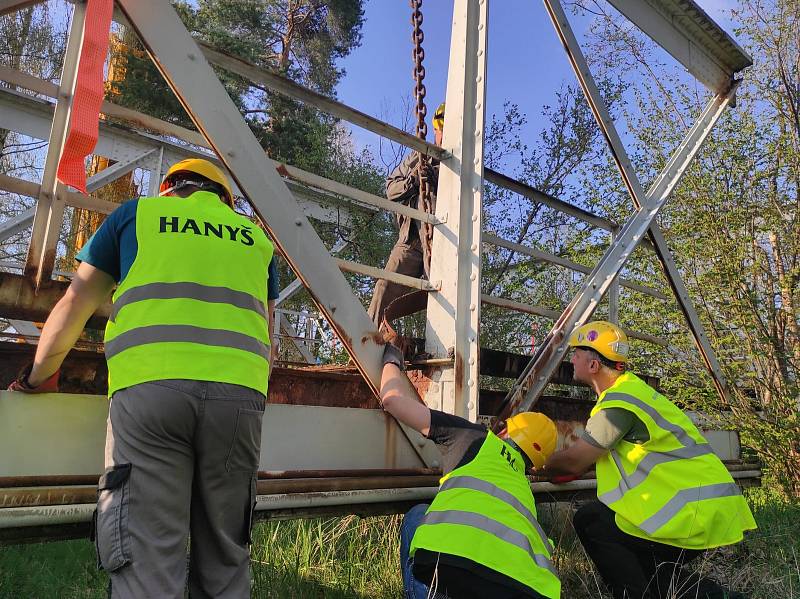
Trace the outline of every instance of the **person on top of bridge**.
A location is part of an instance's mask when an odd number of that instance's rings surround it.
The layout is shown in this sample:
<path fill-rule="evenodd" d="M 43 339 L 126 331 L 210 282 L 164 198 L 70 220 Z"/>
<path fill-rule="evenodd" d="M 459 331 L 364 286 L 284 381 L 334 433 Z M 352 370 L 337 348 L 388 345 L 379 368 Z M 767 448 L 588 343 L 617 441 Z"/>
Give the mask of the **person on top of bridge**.
<path fill-rule="evenodd" d="M 430 264 L 426 264 L 423 246 L 426 242 L 424 238 L 424 229 L 419 222 L 408 216 L 396 214 L 399 231 L 397 240 L 390 253 L 385 266 L 386 270 L 416 278 L 427 275 Z M 388 199 L 421 210 L 425 209 L 420 204 L 419 152 L 411 152 L 392 172 L 386 180 L 386 195 Z M 392 301 L 410 292 L 406 286 L 380 278 L 376 283 L 368 310 L 368 315 L 379 328 L 382 324 L 386 309 Z M 430 211 L 435 213 L 439 166 L 439 160 L 428 158 L 426 176 L 430 192 Z M 446 105 L 442 103 L 433 115 L 434 143 L 441 147 Z"/>
<path fill-rule="evenodd" d="M 407 599 L 485 599 L 558 599 L 562 585 L 550 560 L 554 547 L 536 520 L 536 508 L 526 470 L 542 464 L 555 448 L 557 436 L 555 424 L 541 413 L 523 412 L 507 420 L 505 430 L 496 436 L 483 426 L 454 415 L 431 409 L 403 390 L 404 362 L 402 351 L 388 343 L 384 350 L 381 390 L 382 407 L 399 421 L 418 431 L 436 444 L 442 455 L 443 478 L 431 505 L 416 505 L 405 515 L 401 529 L 400 559 L 404 586 Z"/>
<path fill-rule="evenodd" d="M 575 329 L 570 338 L 575 381 L 589 385 L 599 395 L 582 437 L 563 451 L 555 452 L 536 473 L 553 478 L 579 476 L 595 465 L 598 500 L 580 507 L 573 517 L 574 529 L 615 599 L 674 599 L 733 599 L 744 595 L 724 591 L 716 582 L 685 571 L 682 566 L 696 559 L 707 549 L 734 544 L 742 540 L 744 531 L 757 528 L 750 510 L 733 478 L 689 417 L 662 395 L 627 369 L 629 346 L 625 332 L 611 322 L 595 321 Z"/>
<path fill-rule="evenodd" d="M 233 194 L 225 173 L 205 159 L 187 159 L 172 166 L 161 184 L 161 196 L 130 200 L 111 214 L 77 256 L 81 263 L 66 294 L 53 309 L 44 326 L 33 364 L 9 389 L 30 392 L 56 391 L 59 368 L 92 314 L 105 303 L 116 284 L 104 341 L 109 374 L 110 407 L 105 450 L 105 472 L 100 479 L 93 531 L 100 566 L 109 573 L 110 597 L 121 599 L 151 597 L 183 599 L 187 582 L 186 542 L 191 539 L 188 584 L 191 597 L 250 597 L 249 544 L 259 462 L 262 420 L 270 370 L 270 321 L 277 290 L 271 275 L 274 246 L 259 227 L 233 210 Z"/>

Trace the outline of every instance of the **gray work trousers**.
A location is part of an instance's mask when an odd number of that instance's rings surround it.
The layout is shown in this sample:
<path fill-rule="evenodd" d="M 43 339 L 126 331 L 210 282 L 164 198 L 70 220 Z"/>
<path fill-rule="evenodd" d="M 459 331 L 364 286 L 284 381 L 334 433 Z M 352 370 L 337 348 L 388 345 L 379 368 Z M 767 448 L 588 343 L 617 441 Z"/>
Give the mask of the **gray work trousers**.
<path fill-rule="evenodd" d="M 188 563 L 188 585 L 191 599 L 250 597 L 249 547 L 265 398 L 260 392 L 238 385 L 190 380 L 164 380 L 140 384 L 115 392 L 110 403 L 105 454 L 106 470 L 98 486 L 98 503 L 94 525 L 98 564 L 110 574 L 110 597 L 121 599 L 183 599 L 187 580 L 187 540 L 192 539 Z"/>
<path fill-rule="evenodd" d="M 391 251 L 385 266 L 385 270 L 417 278 L 423 277 L 424 272 L 423 253 L 419 239 L 415 238 L 411 243 L 397 242 Z M 379 328 L 382 323 L 387 306 L 396 299 L 414 290 L 396 283 L 390 282 L 384 279 L 379 279 L 376 283 L 370 305 L 368 309 L 368 315 Z"/>

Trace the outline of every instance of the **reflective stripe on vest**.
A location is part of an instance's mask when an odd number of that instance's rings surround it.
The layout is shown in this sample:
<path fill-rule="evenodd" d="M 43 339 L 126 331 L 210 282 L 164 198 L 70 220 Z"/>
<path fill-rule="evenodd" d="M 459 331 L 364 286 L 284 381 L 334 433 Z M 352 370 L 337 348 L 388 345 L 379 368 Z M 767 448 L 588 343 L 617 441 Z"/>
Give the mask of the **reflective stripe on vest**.
<path fill-rule="evenodd" d="M 623 373 L 607 391 L 601 394 L 591 416 L 604 409 L 622 409 L 632 413 L 646 425 L 650 436 L 646 442 L 636 443 L 621 440 L 612 450 L 597 461 L 598 498 L 616 513 L 615 522 L 623 533 L 648 540 L 688 549 L 708 549 L 741 541 L 743 531 L 756 528 L 752 513 L 730 474 L 692 421 L 677 407 L 632 373 Z"/>
<path fill-rule="evenodd" d="M 544 545 L 553 549 L 551 542 L 530 510 L 511 494 L 506 491 L 487 481 L 469 476 L 456 476 L 450 478 L 440 487 L 440 491 L 444 491 L 452 489 L 470 489 L 485 493 L 506 503 L 522 514 L 536 531 L 541 539 Z"/>
<path fill-rule="evenodd" d="M 266 308 L 262 302 L 250 294 L 224 287 L 203 285 L 198 283 L 186 282 L 178 282 L 174 283 L 151 283 L 130 289 L 126 291 L 114 301 L 109 319 L 113 322 L 119 312 L 123 307 L 136 302 L 153 299 L 193 299 L 213 303 L 225 303 L 236 307 L 253 311 L 265 318 L 267 317 Z"/>
<path fill-rule="evenodd" d="M 105 350 L 109 371 L 109 393 L 141 383 L 165 379 L 207 380 L 244 386 L 266 395 L 268 390 L 270 343 L 267 309 L 268 266 L 275 248 L 261 229 L 228 207 L 214 193 L 199 191 L 185 198 L 139 198 L 135 221 L 137 249 L 133 264 L 113 295 L 113 308 L 105 332 Z"/>
<path fill-rule="evenodd" d="M 740 491 L 736 483 L 720 483 L 712 485 L 684 489 L 675 494 L 658 512 L 640 524 L 639 528 L 651 535 L 667 523 L 682 509 L 689 503 L 705 500 L 740 495 Z"/>
<path fill-rule="evenodd" d="M 141 345 L 166 342 L 185 342 L 211 346 L 231 348 L 249 352 L 258 355 L 266 360 L 270 358 L 270 346 L 265 344 L 250 336 L 238 332 L 215 329 L 209 329 L 188 325 L 154 325 L 136 328 L 121 334 L 105 344 L 105 355 L 108 360 L 126 350 Z"/>
<path fill-rule="evenodd" d="M 641 460 L 632 474 L 628 475 L 621 463 L 619 453 L 615 450 L 611 450 L 611 456 L 617 465 L 621 478 L 618 487 L 598 496 L 599 500 L 606 504 L 618 501 L 627 492 L 644 482 L 650 472 L 657 465 L 676 460 L 689 459 L 713 452 L 708 444 L 699 445 L 680 427 L 671 423 L 664 418 L 651 406 L 631 395 L 623 393 L 610 393 L 604 396 L 604 401 L 622 401 L 636 406 L 650 416 L 659 427 L 672 433 L 675 438 L 683 447 L 669 452 L 650 453 Z"/>
<path fill-rule="evenodd" d="M 561 585 L 550 559 L 552 545 L 536 519 L 536 508 L 529 480 L 525 477 L 525 460 L 519 451 L 489 431 L 474 458 L 443 477 L 437 494 L 412 539 L 410 552 L 412 556 L 419 550 L 465 558 L 519 582 L 550 599 L 559 599 Z"/>
<path fill-rule="evenodd" d="M 467 526 L 478 529 L 508 543 L 516 546 L 526 551 L 539 567 L 546 569 L 555 575 L 556 572 L 550 561 L 546 556 L 536 553 L 525 535 L 494 520 L 484 515 L 460 510 L 446 510 L 427 513 L 422 523 L 426 525 L 451 524 Z"/>

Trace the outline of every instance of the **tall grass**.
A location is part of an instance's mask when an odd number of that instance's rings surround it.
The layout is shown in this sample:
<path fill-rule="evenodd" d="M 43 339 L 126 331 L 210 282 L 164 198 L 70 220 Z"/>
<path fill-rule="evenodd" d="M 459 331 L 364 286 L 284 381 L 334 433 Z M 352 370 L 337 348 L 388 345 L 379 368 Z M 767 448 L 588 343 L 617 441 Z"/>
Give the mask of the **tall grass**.
<path fill-rule="evenodd" d="M 338 599 L 397 598 L 402 596 L 398 550 L 400 516 L 364 518 L 349 516 L 341 518 L 265 522 L 255 525 L 252 552 L 252 598 Z M 730 588 L 744 592 L 753 599 L 800 599 L 800 501 L 786 499 L 768 488 L 758 488 L 745 491 L 760 527 L 738 545 L 710 552 L 694 566 Z M 95 569 L 94 550 L 87 540 L 0 548 L 0 598 L 49 599 L 99 599 L 105 596 L 107 577 Z M 556 544 L 554 560 L 562 578 L 564 599 L 603 599 L 602 585 L 575 536 L 570 523 L 571 505 L 542 505 L 540 512 L 542 523 Z"/>
<path fill-rule="evenodd" d="M 306 597 L 311 598 L 354 599 L 359 598 L 394 599 L 402 595 L 397 548 L 399 534 L 400 516 L 361 519 L 355 516 L 347 516 L 342 518 L 276 522 L 257 525 L 251 557 L 253 580 L 253 597 L 262 598 Z"/>

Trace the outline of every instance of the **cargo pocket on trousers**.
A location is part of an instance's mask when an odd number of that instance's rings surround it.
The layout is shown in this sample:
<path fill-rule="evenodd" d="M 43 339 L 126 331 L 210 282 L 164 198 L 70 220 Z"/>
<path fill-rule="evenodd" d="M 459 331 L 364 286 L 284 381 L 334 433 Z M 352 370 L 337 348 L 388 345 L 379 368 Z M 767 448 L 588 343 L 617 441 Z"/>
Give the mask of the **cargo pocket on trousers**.
<path fill-rule="evenodd" d="M 98 501 L 93 520 L 94 538 L 99 567 L 109 572 L 113 572 L 130 563 L 130 541 L 128 531 L 128 517 L 129 509 L 131 464 L 120 464 L 106 470 L 100 478 L 98 485 Z"/>
<path fill-rule="evenodd" d="M 258 470 L 261 435 L 261 425 L 264 411 L 259 410 L 238 409 L 236 423 L 233 437 L 226 461 L 226 471 L 231 472 L 245 472 L 254 473 Z"/>

